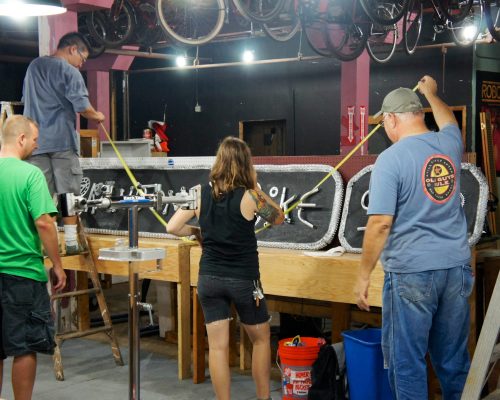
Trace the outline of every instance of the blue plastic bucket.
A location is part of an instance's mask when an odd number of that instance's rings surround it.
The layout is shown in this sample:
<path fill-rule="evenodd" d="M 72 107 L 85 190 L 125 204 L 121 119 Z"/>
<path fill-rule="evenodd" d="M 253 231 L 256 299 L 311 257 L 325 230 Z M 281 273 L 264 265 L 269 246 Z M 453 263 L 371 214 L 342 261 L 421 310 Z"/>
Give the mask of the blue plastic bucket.
<path fill-rule="evenodd" d="M 371 329 L 353 330 L 343 332 L 348 381 L 350 400 L 393 400 L 392 394 L 390 390 L 387 371 L 383 366 L 383 358 L 381 344 L 381 329 Z"/>

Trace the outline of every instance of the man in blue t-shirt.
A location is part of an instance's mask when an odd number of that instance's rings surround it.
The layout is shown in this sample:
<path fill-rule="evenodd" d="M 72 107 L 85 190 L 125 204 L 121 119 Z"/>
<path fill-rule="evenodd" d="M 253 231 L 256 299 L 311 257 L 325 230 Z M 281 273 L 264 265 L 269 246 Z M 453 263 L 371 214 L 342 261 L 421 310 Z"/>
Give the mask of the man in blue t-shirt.
<path fill-rule="evenodd" d="M 80 113 L 85 118 L 100 122 L 104 120 L 104 115 L 93 108 L 88 99 L 88 92 L 79 69 L 85 62 L 89 53 L 89 46 L 85 38 L 79 32 L 72 32 L 65 35 L 60 39 L 56 52 L 51 56 L 38 57 L 29 66 L 25 77 L 23 91 L 24 115 L 36 121 L 39 126 L 39 146 L 28 161 L 37 166 L 43 171 L 51 194 L 58 193 L 73 193 L 79 195 L 82 172 L 79 161 L 79 136 L 76 130 L 76 113 Z M 66 254 L 73 254 L 78 252 L 76 227 L 77 217 L 63 217 L 65 230 Z"/>
<path fill-rule="evenodd" d="M 460 176 L 463 147 L 460 131 L 453 113 L 437 95 L 437 84 L 433 78 L 424 75 L 417 87 L 430 104 L 440 132 L 431 132 L 426 126 L 421 102 L 414 91 L 404 88 L 395 89 L 385 97 L 382 107 L 385 129 L 393 145 L 379 155 L 371 175 L 368 212 L 369 217 L 364 236 L 360 270 L 355 291 L 360 309 L 369 310 L 368 295 L 371 273 L 380 256 L 385 274 L 382 315 L 382 347 L 393 394 L 399 400 L 427 399 L 427 376 L 425 356 L 428 351 L 442 387 L 443 399 L 460 399 L 469 367 L 467 345 L 469 329 L 469 311 L 468 298 L 472 291 L 474 279 L 470 264 L 470 254 L 465 217 L 460 198 Z"/>

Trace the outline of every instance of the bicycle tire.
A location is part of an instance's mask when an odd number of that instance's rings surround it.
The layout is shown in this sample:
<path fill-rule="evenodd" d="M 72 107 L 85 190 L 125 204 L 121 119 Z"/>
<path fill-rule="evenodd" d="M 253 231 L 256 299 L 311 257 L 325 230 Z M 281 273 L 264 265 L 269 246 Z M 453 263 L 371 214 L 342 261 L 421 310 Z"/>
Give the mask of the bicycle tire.
<path fill-rule="evenodd" d="M 467 17 L 471 8 L 473 4 L 473 0 L 438 0 L 439 7 L 443 14 L 449 21 L 453 23 L 457 23 L 461 21 Z"/>
<path fill-rule="evenodd" d="M 301 18 L 302 31 L 305 35 L 306 40 L 310 48 L 316 53 L 321 56 L 326 57 L 334 58 L 335 56 L 328 45 L 328 41 L 326 31 L 326 22 L 319 19 L 315 20 L 308 20 L 307 22 Z"/>
<path fill-rule="evenodd" d="M 392 57 L 396 48 L 398 36 L 398 32 L 397 25 L 395 24 L 391 26 L 384 26 L 372 24 L 369 36 L 367 34 L 366 49 L 371 59 L 378 63 L 387 63 Z M 373 32 L 375 28 L 375 34 Z"/>
<path fill-rule="evenodd" d="M 287 0 L 285 7 L 279 15 L 271 22 L 262 24 L 262 27 L 267 36 L 276 41 L 280 42 L 284 42 L 292 39 L 301 27 L 301 22 L 295 11 L 295 0 Z"/>
<path fill-rule="evenodd" d="M 141 45 L 147 48 L 158 41 L 161 37 L 163 32 L 160 26 L 157 15 L 155 6 L 150 3 L 145 2 L 138 5 L 139 13 L 139 20 L 137 25 L 135 34 L 137 42 Z"/>
<path fill-rule="evenodd" d="M 403 21 L 403 34 L 404 50 L 408 55 L 412 55 L 415 51 L 416 47 L 418 44 L 420 37 L 422 28 L 423 14 L 423 5 L 421 1 L 417 0 L 411 0 L 408 2 L 406 14 Z M 412 39 L 411 33 L 414 34 Z M 415 8 L 415 3 L 417 4 Z M 416 14 L 414 12 L 416 9 Z"/>
<path fill-rule="evenodd" d="M 262 23 L 269 22 L 277 16 L 281 11 L 285 3 L 285 0 L 233 0 L 233 2 L 236 7 L 238 12 L 250 20 L 258 23 Z M 264 8 L 262 6 L 263 3 L 269 3 L 269 6 Z M 253 7 L 254 4 L 258 7 Z"/>
<path fill-rule="evenodd" d="M 126 1 L 124 2 L 117 19 L 115 20 L 111 17 L 112 9 L 91 12 L 91 17 L 90 24 L 88 24 L 89 30 L 93 36 L 97 38 L 107 47 L 118 47 L 131 41 L 135 32 L 136 21 L 133 6 Z M 104 22 L 104 30 L 102 33 L 99 29 L 102 22 Z"/>
<path fill-rule="evenodd" d="M 473 44 L 476 40 L 479 35 L 481 30 L 482 18 L 483 12 L 482 5 L 480 5 L 479 13 L 476 13 L 474 9 L 471 9 L 468 16 L 467 15 L 464 19 L 457 23 L 452 23 L 450 29 L 451 29 L 453 41 L 460 47 L 467 47 Z M 472 36 L 464 37 L 464 31 L 470 27 L 471 25 L 475 26 L 476 30 Z"/>
<path fill-rule="evenodd" d="M 156 9 L 160 25 L 166 34 L 171 38 L 177 42 L 188 45 L 195 46 L 201 45 L 210 41 L 219 33 L 223 26 L 226 13 L 224 0 L 211 0 L 209 4 L 196 4 L 198 0 L 156 0 Z M 203 25 L 203 18 L 208 16 L 210 17 Z M 196 32 L 199 27 L 205 28 L 200 31 Z M 194 26 L 195 31 L 192 30 Z"/>
<path fill-rule="evenodd" d="M 379 25 L 390 26 L 398 22 L 405 14 L 409 0 L 360 0 L 361 5 L 365 12 L 373 22 L 379 24 Z"/>
<path fill-rule="evenodd" d="M 354 23 L 335 23 L 331 22 L 327 24 L 327 37 L 329 46 L 335 58 L 345 62 L 352 61 L 359 57 L 365 49 L 368 38 L 368 34 L 362 26 L 357 25 Z"/>
<path fill-rule="evenodd" d="M 105 50 L 105 46 L 94 37 L 90 34 L 88 27 L 88 19 L 90 19 L 90 13 L 80 13 L 77 20 L 78 22 L 78 32 L 82 34 L 88 42 L 89 46 L 89 59 L 95 58 L 101 55 Z"/>
<path fill-rule="evenodd" d="M 483 9 L 484 15 L 488 29 L 493 38 L 498 42 L 500 42 L 500 4 L 496 1 L 496 11 L 491 7 L 491 3 L 493 3 L 493 0 L 482 0 Z"/>

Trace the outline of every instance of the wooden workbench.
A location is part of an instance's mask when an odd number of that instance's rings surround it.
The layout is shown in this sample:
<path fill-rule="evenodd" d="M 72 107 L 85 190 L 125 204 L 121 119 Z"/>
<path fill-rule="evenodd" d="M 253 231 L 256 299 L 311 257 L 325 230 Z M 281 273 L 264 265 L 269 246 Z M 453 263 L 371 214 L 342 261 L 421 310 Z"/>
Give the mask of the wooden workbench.
<path fill-rule="evenodd" d="M 360 254 L 347 254 L 337 257 L 312 257 L 304 255 L 302 250 L 291 250 L 268 248 L 259 248 L 259 256 L 261 279 L 265 294 L 275 296 L 322 301 L 331 304 L 329 315 L 332 319 L 332 341 L 342 341 L 340 332 L 349 328 L 351 317 L 351 305 L 356 303 L 356 298 L 353 292 L 357 277 L 360 258 Z M 204 380 L 205 364 L 205 349 L 203 316 L 197 300 L 194 294 L 193 305 L 193 379 L 196 384 Z M 382 292 L 384 275 L 380 262 L 372 272 L 369 300 L 371 306 L 382 307 Z M 197 286 L 201 249 L 198 245 L 190 248 L 190 270 L 191 286 Z M 246 363 L 242 359 L 245 352 L 244 346 L 240 345 L 240 367 L 244 367 Z M 274 308 L 275 300 L 270 300 L 268 304 L 270 309 Z"/>
<path fill-rule="evenodd" d="M 155 239 L 141 238 L 139 242 L 139 247 L 154 248 L 166 248 L 166 257 L 162 262 L 161 270 L 157 270 L 156 261 L 139 262 L 140 279 L 147 278 L 154 280 L 173 282 L 177 285 L 178 339 L 178 379 L 185 379 L 191 376 L 190 369 L 191 357 L 190 324 L 191 312 L 190 314 L 189 251 L 191 244 L 180 240 Z M 99 273 L 129 277 L 128 263 L 111 261 L 98 260 L 99 248 L 114 247 L 116 237 L 111 235 L 94 235 L 87 235 L 91 252 Z M 84 257 L 77 255 L 62 258 L 64 269 L 79 271 L 87 271 Z M 47 266 L 51 266 L 50 261 L 46 259 Z"/>

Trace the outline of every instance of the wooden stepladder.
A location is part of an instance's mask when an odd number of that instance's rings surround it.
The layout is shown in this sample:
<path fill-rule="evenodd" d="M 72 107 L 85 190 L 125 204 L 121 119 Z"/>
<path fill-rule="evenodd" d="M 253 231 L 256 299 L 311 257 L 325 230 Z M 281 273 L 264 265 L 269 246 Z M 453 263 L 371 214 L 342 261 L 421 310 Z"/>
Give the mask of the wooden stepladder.
<path fill-rule="evenodd" d="M 479 400 L 484 386 L 491 372 L 495 366 L 500 360 L 500 344 L 499 340 L 500 328 L 500 275 L 499 275 L 491 298 L 481 331 L 462 395 L 461 400 Z M 483 399 L 485 400 L 496 400 L 500 399 L 500 378 L 495 389 Z"/>
<path fill-rule="evenodd" d="M 83 246 L 84 251 L 78 255 L 69 257 L 74 257 L 76 261 L 81 264 L 81 258 L 83 257 L 86 271 L 93 284 L 93 288 L 82 289 L 69 292 L 52 295 L 50 299 L 60 305 L 60 300 L 71 297 L 80 296 L 85 296 L 91 294 L 95 294 L 104 324 L 105 325 L 101 327 L 85 329 L 79 326 L 79 330 L 61 333 L 57 331 L 61 325 L 59 320 L 60 312 L 58 312 L 58 320 L 56 324 L 56 329 L 55 340 L 56 346 L 53 357 L 54 363 L 54 371 L 57 380 L 64 381 L 64 376 L 61 355 L 61 347 L 64 341 L 71 339 L 83 337 L 102 332 L 105 332 L 109 339 L 115 363 L 120 366 L 124 365 L 119 346 L 114 331 L 95 263 L 89 250 L 90 248 L 80 219 L 78 216 L 78 233 L 79 243 Z"/>
<path fill-rule="evenodd" d="M 14 106 L 22 106 L 23 104 L 22 102 L 10 101 L 0 101 L 0 127 L 6 119 L 11 116 L 15 114 L 14 110 Z"/>

